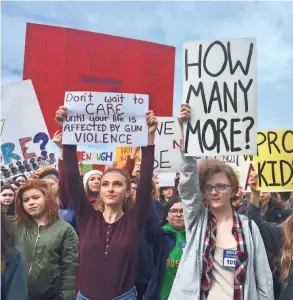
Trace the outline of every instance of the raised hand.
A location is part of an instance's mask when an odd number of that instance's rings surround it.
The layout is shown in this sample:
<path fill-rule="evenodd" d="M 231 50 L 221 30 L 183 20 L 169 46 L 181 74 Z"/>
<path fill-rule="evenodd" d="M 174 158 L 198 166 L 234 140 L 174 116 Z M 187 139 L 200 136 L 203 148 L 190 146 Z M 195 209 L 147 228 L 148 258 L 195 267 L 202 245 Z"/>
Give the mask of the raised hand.
<path fill-rule="evenodd" d="M 55 119 L 57 123 L 61 126 L 62 126 L 63 122 L 67 115 L 67 111 L 65 107 L 64 106 L 60 106 L 58 110 L 56 112 Z"/>
<path fill-rule="evenodd" d="M 150 145 L 154 145 L 154 141 L 156 130 L 158 125 L 158 121 L 153 112 L 149 110 L 146 114 L 146 120 L 148 128 L 148 144 Z"/>
<path fill-rule="evenodd" d="M 256 190 L 257 180 L 257 174 L 255 172 L 251 172 L 249 178 L 248 183 L 252 192 L 259 192 Z"/>
<path fill-rule="evenodd" d="M 55 133 L 52 140 L 53 140 L 53 142 L 59 147 L 57 148 L 62 148 L 62 132 L 60 132 L 59 130 L 56 132 Z"/>
<path fill-rule="evenodd" d="M 184 121 L 186 121 L 190 120 L 190 116 L 191 108 L 189 104 L 182 104 L 180 108 L 179 114 L 178 114 L 177 118 L 179 122 L 180 125 L 182 125 Z"/>

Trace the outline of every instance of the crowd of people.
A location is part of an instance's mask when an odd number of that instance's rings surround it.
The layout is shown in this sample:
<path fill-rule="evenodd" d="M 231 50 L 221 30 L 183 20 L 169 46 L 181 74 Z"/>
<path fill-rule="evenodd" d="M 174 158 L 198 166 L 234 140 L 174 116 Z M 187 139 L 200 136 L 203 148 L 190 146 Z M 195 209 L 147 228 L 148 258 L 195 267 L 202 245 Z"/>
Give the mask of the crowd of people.
<path fill-rule="evenodd" d="M 249 179 L 250 193 L 245 193 L 239 185 L 238 177 L 229 165 L 217 160 L 197 160 L 193 157 L 187 157 L 181 151 L 181 170 L 177 175 L 173 186 L 157 186 L 157 175 L 153 170 L 154 161 L 155 137 L 158 122 L 153 112 L 149 110 L 146 114 L 146 124 L 148 128 L 148 146 L 141 148 L 141 163 L 134 163 L 138 148 L 133 149 L 123 168 L 105 167 L 104 172 L 93 170 L 81 176 L 75 145 L 62 145 L 62 132 L 57 131 L 53 138 L 59 150 L 58 170 L 50 169 L 29 176 L 19 175 L 8 184 L 1 185 L 1 294 L 3 300 L 193 300 L 293 300 L 293 198 L 291 192 L 275 193 L 261 192 L 256 189 L 257 175 L 252 172 Z M 185 103 L 180 109 L 178 120 L 181 127 L 190 117 L 191 107 Z M 66 116 L 66 108 L 60 107 L 56 112 L 56 121 L 61 125 Z"/>

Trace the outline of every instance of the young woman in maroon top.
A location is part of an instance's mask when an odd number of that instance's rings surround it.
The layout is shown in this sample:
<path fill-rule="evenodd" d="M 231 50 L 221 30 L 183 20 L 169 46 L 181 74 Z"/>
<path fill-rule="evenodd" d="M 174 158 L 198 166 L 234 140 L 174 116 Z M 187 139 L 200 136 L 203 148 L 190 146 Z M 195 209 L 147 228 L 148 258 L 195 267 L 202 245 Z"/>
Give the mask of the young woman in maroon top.
<path fill-rule="evenodd" d="M 80 292 L 77 299 L 103 300 L 122 299 L 136 300 L 134 284 L 137 258 L 140 237 L 144 222 L 152 203 L 152 177 L 154 161 L 154 139 L 158 122 L 151 110 L 145 114 L 148 127 L 148 147 L 142 147 L 142 158 L 140 180 L 137 190 L 137 195 L 135 204 L 129 212 L 123 212 L 123 202 L 131 195 L 130 184 L 130 179 L 127 173 L 120 169 L 109 169 L 102 175 L 100 187 L 100 197 L 104 205 L 104 212 L 96 211 L 88 201 L 83 187 L 79 179 L 78 162 L 76 152 L 76 146 L 64 145 L 63 154 L 65 182 L 69 198 L 75 211 L 80 235 L 80 248 L 79 281 Z M 56 114 L 56 119 L 60 124 L 66 116 L 66 111 L 64 107 L 60 107 Z"/>

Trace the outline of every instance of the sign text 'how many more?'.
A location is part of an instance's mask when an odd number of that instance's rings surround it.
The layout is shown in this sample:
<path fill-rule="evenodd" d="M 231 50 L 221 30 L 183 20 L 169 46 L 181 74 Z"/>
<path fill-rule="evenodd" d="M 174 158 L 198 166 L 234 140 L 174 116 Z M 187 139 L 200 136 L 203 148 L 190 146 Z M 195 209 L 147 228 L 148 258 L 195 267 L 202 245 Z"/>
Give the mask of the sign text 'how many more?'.
<path fill-rule="evenodd" d="M 252 39 L 233 39 L 229 40 L 192 42 L 184 44 L 184 62 L 183 101 L 191 105 L 191 120 L 185 126 L 185 153 L 189 156 L 207 156 L 230 155 L 256 154 L 257 148 L 257 125 L 256 118 L 257 114 L 256 51 L 256 41 Z"/>
<path fill-rule="evenodd" d="M 66 92 L 64 102 L 68 114 L 63 125 L 63 144 L 71 144 L 73 145 L 88 144 L 131 145 L 138 146 L 146 146 L 148 143 L 148 129 L 146 125 L 146 113 L 148 109 L 149 102 L 148 95 L 119 93 L 87 92 Z"/>

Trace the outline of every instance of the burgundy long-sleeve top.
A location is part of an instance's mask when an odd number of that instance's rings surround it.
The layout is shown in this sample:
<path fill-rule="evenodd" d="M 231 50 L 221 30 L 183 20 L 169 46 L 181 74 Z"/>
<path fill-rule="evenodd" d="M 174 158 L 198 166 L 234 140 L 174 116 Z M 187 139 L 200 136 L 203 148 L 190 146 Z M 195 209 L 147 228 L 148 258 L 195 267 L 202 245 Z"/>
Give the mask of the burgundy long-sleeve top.
<path fill-rule="evenodd" d="M 79 287 L 82 295 L 92 300 L 109 300 L 119 296 L 130 290 L 134 284 L 137 258 L 141 231 L 146 217 L 152 203 L 152 177 L 154 158 L 154 146 L 150 146 L 142 148 L 142 157 L 140 182 L 137 188 L 137 195 L 136 202 L 131 211 L 124 214 L 119 220 L 112 224 L 108 224 L 104 219 L 101 211 L 96 211 L 88 201 L 85 194 L 84 189 L 79 179 L 78 162 L 76 152 L 76 146 L 64 145 L 64 172 L 66 188 L 70 200 L 74 209 L 78 223 L 80 236 L 79 271 Z"/>

